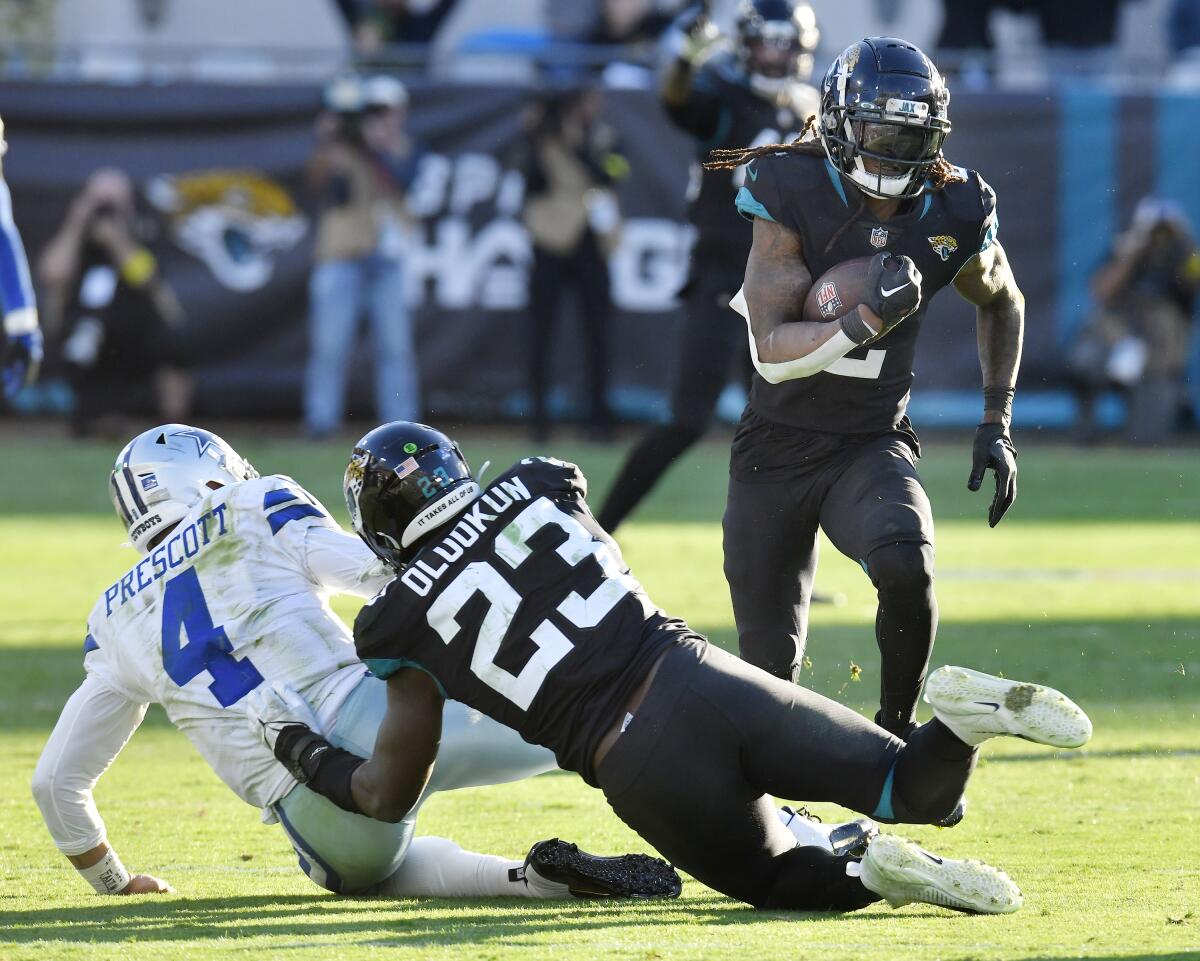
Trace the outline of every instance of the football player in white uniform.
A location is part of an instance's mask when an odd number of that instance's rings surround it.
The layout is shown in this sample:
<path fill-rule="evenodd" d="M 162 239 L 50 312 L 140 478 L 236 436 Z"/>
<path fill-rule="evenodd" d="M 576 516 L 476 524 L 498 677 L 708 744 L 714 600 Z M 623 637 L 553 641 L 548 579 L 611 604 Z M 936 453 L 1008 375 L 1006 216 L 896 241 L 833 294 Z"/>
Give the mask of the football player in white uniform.
<path fill-rule="evenodd" d="M 345 812 L 290 777 L 247 725 L 244 699 L 257 689 L 289 700 L 336 744 L 369 756 L 386 706 L 386 684 L 370 675 L 356 656 L 350 632 L 327 604 L 333 592 L 372 596 L 393 576 L 358 538 L 341 530 L 324 507 L 287 476 L 262 477 L 222 439 L 207 431 L 174 423 L 140 434 L 121 451 L 109 480 L 110 498 L 142 559 L 105 590 L 89 616 L 84 651 L 86 678 L 67 703 L 33 774 L 33 791 L 54 842 L 98 892 L 134 894 L 171 890 L 162 880 L 127 872 L 111 846 L 91 792 L 155 701 L 237 796 L 264 811 L 264 822 L 281 821 L 309 878 L 333 892 L 403 896 L 468 896 L 677 895 L 679 878 L 665 862 L 639 855 L 597 859 L 558 839 L 535 844 L 525 862 L 465 851 L 447 838 L 413 837 L 417 809 L 435 791 L 516 780 L 556 768 L 552 753 L 461 704 L 447 704 L 436 771 L 419 804 L 394 824 Z"/>
<path fill-rule="evenodd" d="M 3 307 L 3 335 L 0 339 L 0 394 L 10 400 L 25 386 L 35 380 L 43 355 L 43 342 L 29 269 L 21 238 L 13 219 L 11 195 L 0 166 L 0 297 Z M 3 121 L 0 119 L 0 159 L 7 151 Z"/>

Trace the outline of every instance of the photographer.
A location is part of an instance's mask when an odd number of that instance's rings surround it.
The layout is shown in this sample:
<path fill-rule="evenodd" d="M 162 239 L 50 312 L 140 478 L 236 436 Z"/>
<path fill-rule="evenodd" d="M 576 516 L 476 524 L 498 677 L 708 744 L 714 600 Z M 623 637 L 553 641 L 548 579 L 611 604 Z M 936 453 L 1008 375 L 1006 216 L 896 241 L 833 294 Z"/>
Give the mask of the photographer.
<path fill-rule="evenodd" d="M 126 417 L 150 405 L 159 420 L 177 422 L 186 419 L 193 381 L 185 369 L 186 352 L 181 337 L 185 319 L 180 303 L 160 272 L 151 247 L 154 223 L 138 212 L 132 180 L 122 171 L 107 167 L 93 173 L 68 209 L 66 219 L 44 249 L 37 266 L 43 293 L 43 320 L 49 334 L 66 334 L 61 350 L 75 398 L 70 428 L 76 436 L 127 433 Z"/>
<path fill-rule="evenodd" d="M 599 89 L 572 87 L 548 93 L 529 107 L 524 117 L 524 135 L 511 161 L 524 174 L 526 189 L 523 219 L 532 244 L 533 262 L 530 278 L 529 383 L 532 396 L 532 429 L 535 439 L 543 439 L 550 433 L 546 399 L 551 385 L 551 350 L 564 288 L 569 285 L 577 290 L 586 378 L 586 426 L 592 440 L 605 441 L 611 436 L 611 413 L 606 401 L 612 304 L 607 260 L 619 238 L 619 213 L 613 185 L 628 173 L 628 162 L 617 150 L 614 130 L 599 120 L 603 102 Z"/>
<path fill-rule="evenodd" d="M 1180 408 L 1182 376 L 1187 361 L 1196 291 L 1200 281 L 1200 257 L 1185 214 L 1175 203 L 1148 197 L 1138 203 L 1130 229 L 1115 240 L 1113 254 L 1092 278 L 1092 293 L 1099 307 L 1069 349 L 1068 362 L 1080 407 L 1079 436 L 1084 443 L 1098 439 L 1093 409 L 1097 395 L 1108 388 L 1128 394 L 1130 410 L 1126 432 L 1134 443 L 1150 444 L 1168 440 Z"/>
<path fill-rule="evenodd" d="M 310 437 L 323 437 L 339 429 L 343 418 L 347 370 L 352 359 L 359 315 L 365 310 L 370 320 L 375 368 L 376 417 L 380 421 L 416 420 L 420 413 L 416 358 L 405 294 L 403 259 L 407 218 L 404 197 L 416 174 L 421 152 L 404 129 L 408 96 L 402 84 L 389 77 L 346 77 L 334 82 L 326 91 L 327 110 L 317 119 L 317 144 L 309 166 L 309 182 L 320 204 L 315 253 L 316 263 L 310 281 L 310 350 L 305 389 L 305 424 Z"/>

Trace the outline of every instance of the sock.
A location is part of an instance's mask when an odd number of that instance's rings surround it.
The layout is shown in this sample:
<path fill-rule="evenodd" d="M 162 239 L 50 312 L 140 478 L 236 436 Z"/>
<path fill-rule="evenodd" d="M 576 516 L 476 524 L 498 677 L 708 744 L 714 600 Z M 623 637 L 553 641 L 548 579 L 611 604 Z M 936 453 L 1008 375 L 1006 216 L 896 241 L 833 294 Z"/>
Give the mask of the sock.
<path fill-rule="evenodd" d="M 378 886 L 373 893 L 394 897 L 431 897 L 454 898 L 490 897 L 563 898 L 570 896 L 566 886 L 547 881 L 539 877 L 526 877 L 523 861 L 466 851 L 453 841 L 435 836 L 421 836 L 413 839 L 403 862 L 396 872 Z"/>

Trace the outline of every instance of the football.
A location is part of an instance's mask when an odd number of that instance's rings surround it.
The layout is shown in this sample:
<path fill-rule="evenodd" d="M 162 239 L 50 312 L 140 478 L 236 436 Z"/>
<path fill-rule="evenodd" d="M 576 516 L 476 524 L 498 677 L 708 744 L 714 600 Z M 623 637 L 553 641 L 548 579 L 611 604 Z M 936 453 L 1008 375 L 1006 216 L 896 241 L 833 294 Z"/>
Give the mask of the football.
<path fill-rule="evenodd" d="M 813 283 L 806 297 L 803 308 L 803 320 L 810 322 L 825 322 L 837 320 L 863 302 L 867 273 L 872 257 L 867 256 L 845 261 L 832 267 Z"/>

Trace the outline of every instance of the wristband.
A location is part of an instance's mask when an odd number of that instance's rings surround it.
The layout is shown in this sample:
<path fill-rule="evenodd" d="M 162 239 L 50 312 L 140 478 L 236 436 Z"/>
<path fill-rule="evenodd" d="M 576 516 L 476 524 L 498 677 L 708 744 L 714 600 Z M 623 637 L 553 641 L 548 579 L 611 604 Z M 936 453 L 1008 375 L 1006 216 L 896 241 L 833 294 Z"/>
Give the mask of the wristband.
<path fill-rule="evenodd" d="M 985 413 L 990 412 L 999 412 L 1005 425 L 1011 421 L 1012 405 L 1015 392 L 1013 387 L 993 386 L 984 386 L 983 391 Z"/>
<path fill-rule="evenodd" d="M 860 311 L 857 307 L 841 317 L 840 321 L 843 332 L 858 345 L 862 345 L 879 336 L 880 332 L 871 327 L 862 316 Z"/>
<path fill-rule="evenodd" d="M 101 860 L 89 867 L 76 869 L 89 882 L 98 894 L 118 894 L 128 886 L 132 877 L 111 847 Z"/>

